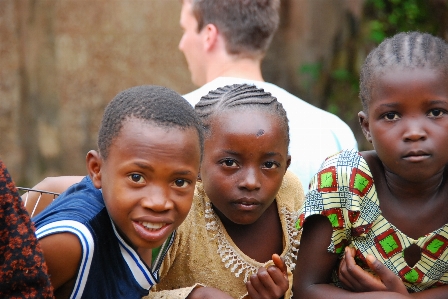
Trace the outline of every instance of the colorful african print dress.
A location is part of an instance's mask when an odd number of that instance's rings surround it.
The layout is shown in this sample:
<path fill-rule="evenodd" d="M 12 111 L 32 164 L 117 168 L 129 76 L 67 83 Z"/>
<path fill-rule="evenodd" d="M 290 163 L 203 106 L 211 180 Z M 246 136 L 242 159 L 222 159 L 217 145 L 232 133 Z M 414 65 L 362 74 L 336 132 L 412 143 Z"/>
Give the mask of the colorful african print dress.
<path fill-rule="evenodd" d="M 350 246 L 356 249 L 356 260 L 358 265 L 369 271 L 365 257 L 369 254 L 373 255 L 403 280 L 409 292 L 415 292 L 441 285 L 448 284 L 448 224 L 416 240 L 409 237 L 402 233 L 382 216 L 375 186 L 370 170 L 366 162 L 359 152 L 351 150 L 341 152 L 328 158 L 323 164 L 320 171 L 315 175 L 310 185 L 310 189 L 296 225 L 298 229 L 302 228 L 304 218 L 314 214 L 320 214 L 328 217 L 333 227 L 332 239 L 328 250 L 343 256 L 345 246 Z M 411 268 L 404 259 L 404 250 L 413 244 L 418 245 L 421 249 L 421 259 Z M 335 269 L 332 280 L 339 285 Z"/>

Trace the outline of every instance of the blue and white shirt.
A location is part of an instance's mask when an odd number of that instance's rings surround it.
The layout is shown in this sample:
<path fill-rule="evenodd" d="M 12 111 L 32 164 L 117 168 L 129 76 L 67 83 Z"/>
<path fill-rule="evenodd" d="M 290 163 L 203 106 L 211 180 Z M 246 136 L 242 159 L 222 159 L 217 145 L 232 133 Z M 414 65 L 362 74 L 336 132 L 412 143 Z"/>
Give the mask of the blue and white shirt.
<path fill-rule="evenodd" d="M 67 232 L 74 234 L 78 237 L 82 247 L 82 257 L 74 287 L 70 299 L 119 298 L 140 298 L 148 294 L 150 288 L 159 281 L 159 271 L 161 263 L 174 239 L 175 233 L 170 236 L 159 249 L 153 249 L 152 268 L 148 267 L 133 248 L 120 236 L 110 218 L 104 203 L 101 191 L 95 188 L 89 177 L 85 177 L 80 183 L 72 186 L 43 211 L 34 218 L 37 238 L 40 239 L 52 234 Z"/>

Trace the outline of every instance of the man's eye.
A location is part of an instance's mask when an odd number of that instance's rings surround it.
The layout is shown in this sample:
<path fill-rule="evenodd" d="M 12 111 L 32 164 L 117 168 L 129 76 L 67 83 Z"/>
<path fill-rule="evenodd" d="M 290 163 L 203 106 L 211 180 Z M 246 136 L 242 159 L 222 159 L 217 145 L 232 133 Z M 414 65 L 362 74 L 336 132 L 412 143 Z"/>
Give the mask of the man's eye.
<path fill-rule="evenodd" d="M 178 179 L 174 181 L 174 183 L 177 187 L 184 188 L 188 186 L 189 184 L 189 182 L 187 180 L 183 179 Z"/>
<path fill-rule="evenodd" d="M 277 168 L 279 166 L 274 162 L 270 161 L 265 163 L 264 164 L 264 168 L 271 169 Z"/>
<path fill-rule="evenodd" d="M 440 109 L 434 109 L 430 111 L 428 115 L 431 117 L 439 117 L 443 115 L 445 113 Z"/>
<path fill-rule="evenodd" d="M 385 119 L 388 120 L 397 120 L 399 118 L 397 113 L 393 112 L 389 112 L 390 113 L 386 113 L 384 116 Z"/>
<path fill-rule="evenodd" d="M 237 166 L 237 165 L 235 161 L 230 159 L 227 159 L 225 160 L 220 164 L 227 166 L 228 167 L 233 167 Z"/>
<path fill-rule="evenodd" d="M 138 174 L 130 174 L 129 176 L 130 180 L 136 183 L 144 183 L 145 181 L 142 175 Z"/>

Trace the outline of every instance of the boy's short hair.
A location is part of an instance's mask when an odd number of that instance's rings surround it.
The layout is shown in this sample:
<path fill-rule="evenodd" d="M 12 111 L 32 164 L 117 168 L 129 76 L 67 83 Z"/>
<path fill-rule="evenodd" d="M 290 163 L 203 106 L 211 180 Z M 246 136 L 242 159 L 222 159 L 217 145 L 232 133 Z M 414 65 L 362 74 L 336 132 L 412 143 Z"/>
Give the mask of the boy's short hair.
<path fill-rule="evenodd" d="M 131 118 L 135 118 L 150 122 L 162 127 L 186 129 L 193 128 L 197 131 L 200 144 L 201 154 L 203 149 L 203 130 L 200 120 L 192 107 L 184 98 L 174 91 L 168 88 L 160 86 L 145 85 L 130 88 L 117 94 L 111 102 L 106 106 L 98 135 L 98 146 L 100 154 L 103 159 L 107 159 L 110 147 L 114 138 L 118 135 L 125 121 Z"/>
<path fill-rule="evenodd" d="M 278 27 L 279 21 L 279 8 L 280 0 L 183 0 L 186 1 L 191 1 L 193 14 L 198 22 L 198 32 L 202 30 L 207 24 L 214 24 L 226 40 L 226 49 L 229 54 L 245 56 L 251 57 L 264 56 Z"/>

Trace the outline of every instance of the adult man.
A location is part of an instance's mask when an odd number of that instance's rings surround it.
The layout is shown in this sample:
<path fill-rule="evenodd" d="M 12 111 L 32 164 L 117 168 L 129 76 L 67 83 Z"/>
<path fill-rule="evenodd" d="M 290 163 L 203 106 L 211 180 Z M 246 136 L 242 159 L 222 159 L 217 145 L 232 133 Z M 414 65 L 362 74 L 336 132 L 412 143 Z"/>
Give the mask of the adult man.
<path fill-rule="evenodd" d="M 289 152 L 293 158 L 289 169 L 299 176 L 302 183 L 306 188 L 311 178 L 318 170 L 324 159 L 344 148 L 358 148 L 352 130 L 336 116 L 313 106 L 307 103 L 275 85 L 264 82 L 261 72 L 261 62 L 276 30 L 279 22 L 279 16 L 278 12 L 279 0 L 183 0 L 180 23 L 184 33 L 178 47 L 185 54 L 193 83 L 202 87 L 184 96 L 192 105 L 196 105 L 200 98 L 212 90 L 225 85 L 244 83 L 253 84 L 271 93 L 282 103 L 288 115 L 290 128 L 290 143 Z"/>

